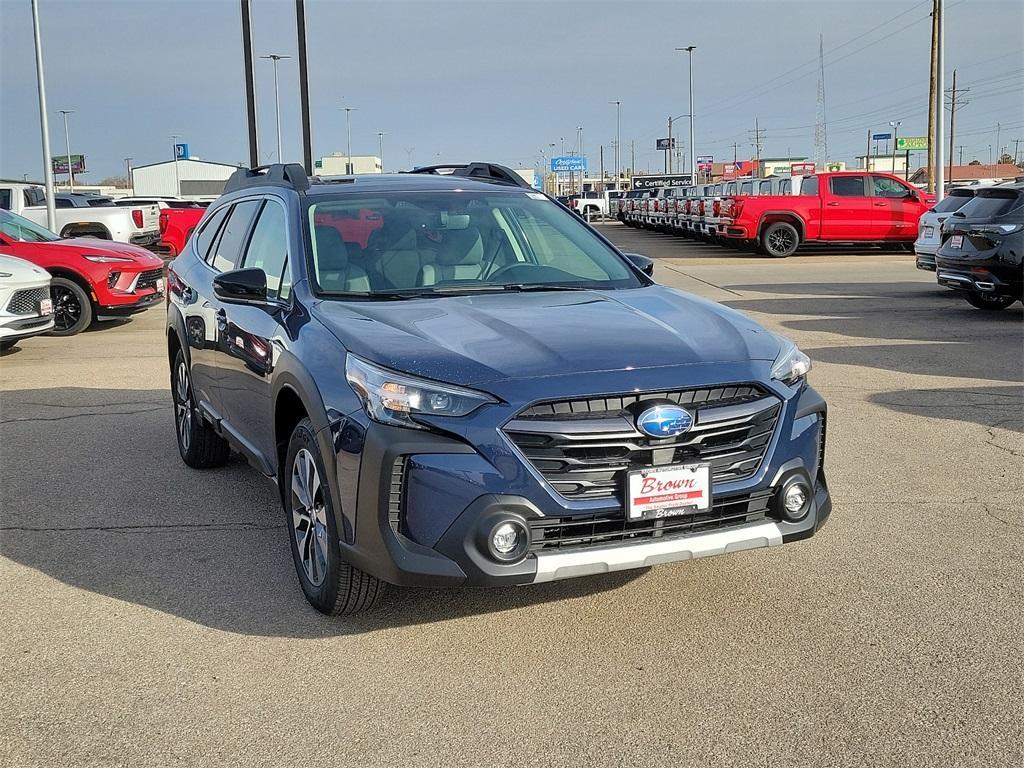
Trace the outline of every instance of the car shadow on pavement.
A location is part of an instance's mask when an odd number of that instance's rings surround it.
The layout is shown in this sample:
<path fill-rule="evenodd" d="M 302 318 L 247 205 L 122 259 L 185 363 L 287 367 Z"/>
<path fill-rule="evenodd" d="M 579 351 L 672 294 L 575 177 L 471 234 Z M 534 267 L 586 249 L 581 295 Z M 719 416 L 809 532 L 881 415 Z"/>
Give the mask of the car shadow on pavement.
<path fill-rule="evenodd" d="M 1024 434 L 1024 385 L 1021 386 L 957 388 L 951 389 L 913 389 L 876 393 L 868 396 L 868 401 L 899 413 L 958 422 L 968 422 Z M 1018 439 L 1018 450 L 1022 447 Z"/>
<path fill-rule="evenodd" d="M 203 472 L 187 468 L 178 456 L 168 391 L 58 388 L 0 392 L 0 551 L 6 558 L 73 587 L 173 615 L 213 628 L 241 634 L 309 638 L 368 632 L 573 599 L 623 586 L 645 573 L 641 570 L 535 586 L 486 589 L 389 589 L 376 610 L 364 616 L 330 618 L 319 615 L 306 602 L 297 583 L 276 487 L 236 456 L 224 467 Z"/>
<path fill-rule="evenodd" d="M 941 377 L 957 377 L 1004 381 L 1020 381 L 1023 362 L 1020 338 L 1022 312 L 1019 304 L 1001 312 L 986 312 L 975 309 L 953 292 L 922 282 L 879 283 L 728 285 L 731 291 L 782 294 L 777 298 L 730 299 L 724 303 L 737 310 L 786 317 L 780 324 L 800 343 L 802 333 L 828 333 L 864 341 L 904 342 L 875 345 L 867 343 L 824 346 L 802 343 L 805 352 L 815 361 Z"/>

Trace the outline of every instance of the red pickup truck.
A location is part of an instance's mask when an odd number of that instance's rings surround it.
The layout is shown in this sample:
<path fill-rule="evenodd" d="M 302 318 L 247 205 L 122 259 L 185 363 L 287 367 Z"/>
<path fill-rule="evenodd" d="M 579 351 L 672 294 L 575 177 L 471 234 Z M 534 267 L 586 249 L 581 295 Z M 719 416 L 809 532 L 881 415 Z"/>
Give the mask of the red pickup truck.
<path fill-rule="evenodd" d="M 918 219 L 934 203 L 934 199 L 891 174 L 859 172 L 835 172 L 802 177 L 799 195 L 734 196 L 721 200 L 717 234 L 725 243 L 732 242 L 742 247 L 753 247 L 772 257 L 785 257 L 794 253 L 801 243 L 809 241 L 902 244 L 911 247 L 917 235 Z"/>
<path fill-rule="evenodd" d="M 115 201 L 118 206 L 138 205 L 143 202 L 158 205 L 159 212 L 160 239 L 156 249 L 157 253 L 167 259 L 174 258 L 180 253 L 191 234 L 205 213 L 205 207 L 195 201 L 156 197 L 149 198 L 129 197 Z"/>

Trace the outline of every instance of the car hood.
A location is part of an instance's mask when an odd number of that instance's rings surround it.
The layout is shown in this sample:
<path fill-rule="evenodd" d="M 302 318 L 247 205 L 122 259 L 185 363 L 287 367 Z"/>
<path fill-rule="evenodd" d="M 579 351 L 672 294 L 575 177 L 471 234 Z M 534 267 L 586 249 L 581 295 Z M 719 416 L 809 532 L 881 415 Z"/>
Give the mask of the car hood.
<path fill-rule="evenodd" d="M 54 256 L 61 257 L 67 255 L 68 249 L 78 255 L 110 255 L 129 258 L 143 266 L 155 268 L 163 264 L 162 259 L 145 249 L 132 244 L 95 238 L 83 237 L 81 238 L 70 238 L 47 242 L 23 242 L 18 245 L 37 253 L 44 253 L 49 252 Z M 27 255 L 29 250 L 24 250 Z"/>
<path fill-rule="evenodd" d="M 1 285 L 12 285 L 26 283 L 45 283 L 49 281 L 49 273 L 28 261 L 16 257 L 0 254 L 0 272 L 11 277 L 0 277 Z"/>
<path fill-rule="evenodd" d="M 744 315 L 722 306 L 661 285 L 636 289 L 605 291 L 494 294 L 378 302 L 324 301 L 317 303 L 313 313 L 338 337 L 350 352 L 393 369 L 458 384 L 477 384 L 500 380 L 604 371 L 629 370 L 695 364 L 774 360 L 780 348 L 780 339 Z"/>

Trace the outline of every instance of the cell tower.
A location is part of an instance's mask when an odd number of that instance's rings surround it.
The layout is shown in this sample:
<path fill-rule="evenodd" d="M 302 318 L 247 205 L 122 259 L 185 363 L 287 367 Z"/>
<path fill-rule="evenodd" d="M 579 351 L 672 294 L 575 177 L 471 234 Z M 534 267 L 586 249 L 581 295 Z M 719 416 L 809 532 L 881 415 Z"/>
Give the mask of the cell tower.
<path fill-rule="evenodd" d="M 815 130 L 814 155 L 815 163 L 819 170 L 823 170 L 828 160 L 827 137 L 827 128 L 825 100 L 824 66 L 823 49 L 823 35 L 819 33 L 819 77 L 817 87 L 816 123 Z"/>

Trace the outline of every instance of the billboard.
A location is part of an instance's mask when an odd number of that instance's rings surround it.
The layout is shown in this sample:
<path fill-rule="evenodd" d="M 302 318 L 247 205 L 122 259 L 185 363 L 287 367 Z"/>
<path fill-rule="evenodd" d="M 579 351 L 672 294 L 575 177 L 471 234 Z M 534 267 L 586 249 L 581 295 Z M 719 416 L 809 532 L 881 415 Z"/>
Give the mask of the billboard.
<path fill-rule="evenodd" d="M 656 140 L 656 149 L 659 151 L 672 150 L 676 149 L 676 141 L 674 137 L 672 138 L 660 138 Z"/>
<path fill-rule="evenodd" d="M 713 156 L 697 156 L 696 161 L 698 171 L 703 172 L 711 172 L 713 164 Z"/>
<path fill-rule="evenodd" d="M 69 155 L 52 156 L 51 160 L 54 174 L 69 174 L 68 163 Z M 85 173 L 87 169 L 86 166 L 85 156 L 81 154 L 71 154 L 70 157 L 71 172 L 75 174 Z"/>
<path fill-rule="evenodd" d="M 550 163 L 551 171 L 556 173 L 567 172 L 587 171 L 587 162 L 585 157 L 575 155 L 563 156 L 552 157 Z"/>
<path fill-rule="evenodd" d="M 806 175 L 813 175 L 816 171 L 816 165 L 812 162 L 801 162 L 799 163 L 791 163 L 790 168 L 790 172 L 791 176 L 796 177 Z"/>
<path fill-rule="evenodd" d="M 899 137 L 896 142 L 896 147 L 897 151 L 927 151 L 928 147 L 928 137 Z"/>
<path fill-rule="evenodd" d="M 657 175 L 635 176 L 632 181 L 634 189 L 644 190 L 660 187 L 679 187 L 691 185 L 691 178 L 689 174 L 661 174 Z"/>

